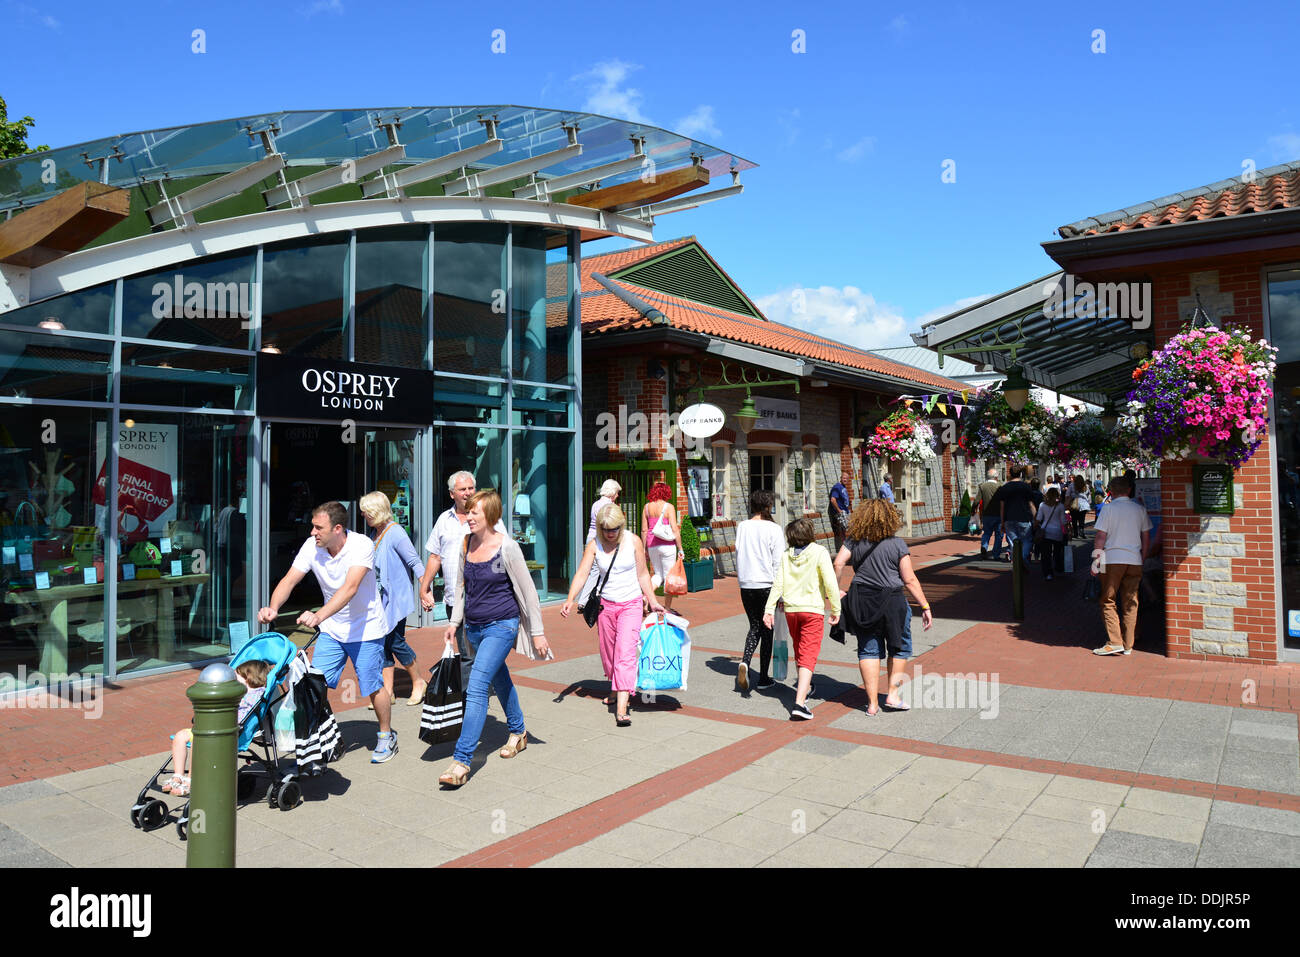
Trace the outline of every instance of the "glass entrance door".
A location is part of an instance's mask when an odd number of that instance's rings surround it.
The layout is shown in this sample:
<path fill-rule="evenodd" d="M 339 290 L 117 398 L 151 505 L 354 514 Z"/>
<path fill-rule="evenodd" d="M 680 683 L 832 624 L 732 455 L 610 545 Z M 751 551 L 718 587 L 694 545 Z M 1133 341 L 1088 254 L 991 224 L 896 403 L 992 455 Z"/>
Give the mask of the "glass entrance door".
<path fill-rule="evenodd" d="M 265 535 L 269 594 L 291 566 L 298 551 L 310 536 L 312 508 L 335 499 L 348 509 L 349 529 L 368 535 L 370 530 L 356 504 L 367 491 L 382 491 L 389 496 L 395 519 L 413 540 L 419 554 L 422 543 L 415 541 L 422 490 L 418 486 L 417 451 L 420 432 L 414 429 L 386 428 L 357 429 L 351 434 L 343 433 L 337 425 L 321 423 L 272 423 L 267 426 L 270 461 Z M 300 582 L 282 608 L 276 631 L 289 632 L 300 612 L 320 607 L 323 598 L 313 575 L 308 575 Z"/>

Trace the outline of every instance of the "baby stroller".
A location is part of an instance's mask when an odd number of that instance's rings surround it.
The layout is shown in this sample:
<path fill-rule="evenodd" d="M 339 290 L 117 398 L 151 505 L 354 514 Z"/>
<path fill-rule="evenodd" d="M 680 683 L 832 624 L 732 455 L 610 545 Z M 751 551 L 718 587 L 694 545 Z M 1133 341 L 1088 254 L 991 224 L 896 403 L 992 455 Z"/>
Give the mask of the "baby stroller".
<path fill-rule="evenodd" d="M 250 640 L 230 661 L 231 668 L 249 660 L 262 660 L 271 665 L 266 684 L 267 691 L 247 715 L 239 729 L 237 757 L 245 763 L 238 770 L 236 797 L 242 802 L 253 796 L 259 776 L 269 778 L 268 803 L 287 811 L 301 803 L 301 789 L 294 772 L 282 773 L 272 716 L 296 688 L 301 688 L 300 701 L 294 706 L 296 750 L 301 765 L 307 752 L 313 773 L 319 773 L 319 761 L 335 760 L 339 734 L 323 692 L 323 676 L 309 668 L 306 651 L 315 640 L 315 635 L 301 651 L 291 640 L 277 633 L 267 633 Z M 142 788 L 130 813 L 132 824 L 146 831 L 161 827 L 169 821 L 169 809 L 162 799 L 148 797 L 151 791 L 164 794 L 158 779 L 171 772 L 171 755 Z M 179 810 L 175 826 L 182 841 L 188 838 L 189 800 Z M 304 680 L 319 677 L 319 682 Z"/>

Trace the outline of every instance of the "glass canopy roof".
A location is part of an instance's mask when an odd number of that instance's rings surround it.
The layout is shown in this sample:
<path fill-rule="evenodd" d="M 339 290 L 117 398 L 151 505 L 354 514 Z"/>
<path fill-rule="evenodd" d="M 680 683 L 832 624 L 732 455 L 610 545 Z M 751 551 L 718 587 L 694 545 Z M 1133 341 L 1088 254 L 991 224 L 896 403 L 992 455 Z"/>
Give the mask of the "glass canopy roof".
<path fill-rule="evenodd" d="M 561 176 L 632 156 L 631 136 L 645 137 L 645 149 L 659 174 L 691 164 L 694 153 L 712 176 L 754 168 L 756 164 L 721 149 L 663 129 L 593 114 L 507 105 L 486 105 L 277 112 L 179 127 L 117 135 L 0 162 L 0 210 L 34 205 L 81 181 L 99 181 L 99 159 L 108 156 L 107 183 L 125 188 L 149 181 L 227 173 L 266 157 L 259 131 L 275 129 L 273 142 L 289 166 L 326 166 L 360 158 L 389 146 L 383 124 L 400 123 L 397 135 L 407 157 L 395 166 L 423 163 L 484 142 L 488 133 L 479 118 L 495 118 L 503 149 L 473 166 L 479 172 L 565 147 L 569 141 L 564 126 L 577 126 L 582 154 L 539 170 L 538 179 Z M 637 170 L 601 180 L 603 187 L 631 181 L 642 175 Z"/>

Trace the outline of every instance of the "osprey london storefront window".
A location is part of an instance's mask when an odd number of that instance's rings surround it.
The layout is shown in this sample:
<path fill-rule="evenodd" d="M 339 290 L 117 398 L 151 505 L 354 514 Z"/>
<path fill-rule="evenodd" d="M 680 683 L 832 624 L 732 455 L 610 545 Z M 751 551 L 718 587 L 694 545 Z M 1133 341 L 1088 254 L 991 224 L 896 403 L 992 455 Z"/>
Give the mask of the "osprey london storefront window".
<path fill-rule="evenodd" d="M 312 509 L 329 499 L 345 503 L 352 531 L 370 532 L 356 504 L 367 491 L 382 491 L 420 554 L 436 518 L 451 504 L 445 480 L 461 468 L 501 494 L 505 521 L 521 544 L 542 598 L 563 595 L 579 552 L 577 428 L 576 234 L 500 223 L 418 225 L 329 233 L 174 263 L 0 314 L 0 676 L 0 693 L 20 674 L 142 675 L 223 658 L 261 630 L 254 617 L 309 535 Z M 282 609 L 275 631 L 293 632 L 298 614 L 322 602 L 310 575 Z M 407 624 L 428 624 L 443 617 L 441 580 L 434 579 L 435 615 L 416 612 Z"/>

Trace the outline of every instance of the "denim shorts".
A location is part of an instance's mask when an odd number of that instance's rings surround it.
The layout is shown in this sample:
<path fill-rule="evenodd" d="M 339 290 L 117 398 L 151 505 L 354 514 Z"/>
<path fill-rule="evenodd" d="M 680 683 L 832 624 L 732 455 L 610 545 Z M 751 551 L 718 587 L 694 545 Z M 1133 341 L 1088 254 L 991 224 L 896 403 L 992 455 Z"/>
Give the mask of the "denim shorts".
<path fill-rule="evenodd" d="M 886 658 L 886 642 L 882 636 L 874 634 L 867 636 L 859 636 L 857 640 L 857 653 L 859 660 L 874 658 L 879 659 Z M 888 649 L 889 654 L 896 658 L 905 659 L 912 657 L 912 643 L 911 632 L 912 610 L 909 602 L 907 608 L 901 637 L 897 647 L 892 647 Z"/>
<path fill-rule="evenodd" d="M 405 667 L 414 664 L 416 660 L 416 654 L 406 641 L 404 636 L 406 621 L 402 619 L 395 627 L 383 640 L 383 668 L 390 668 L 395 666 L 395 659 Z"/>
<path fill-rule="evenodd" d="M 356 673 L 361 696 L 367 697 L 383 687 L 382 673 L 383 641 L 377 640 L 342 643 L 323 633 L 317 637 L 311 665 L 323 672 L 328 687 L 336 688 L 347 661 L 352 660 Z"/>

